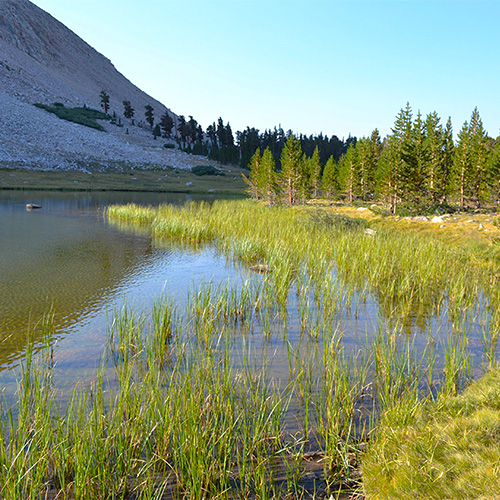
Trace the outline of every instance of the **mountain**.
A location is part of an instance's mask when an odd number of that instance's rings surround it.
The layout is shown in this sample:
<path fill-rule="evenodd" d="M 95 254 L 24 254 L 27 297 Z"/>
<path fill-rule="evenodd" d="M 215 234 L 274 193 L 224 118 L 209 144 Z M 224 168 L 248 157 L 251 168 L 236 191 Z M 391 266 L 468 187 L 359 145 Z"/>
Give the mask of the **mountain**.
<path fill-rule="evenodd" d="M 157 122 L 167 108 L 137 87 L 116 69 L 110 61 L 60 22 L 28 0 L 0 0 L 0 166 L 8 167 L 55 168 L 79 168 L 86 163 L 103 167 L 121 162 L 168 165 L 182 168 L 198 162 L 177 151 L 168 151 L 161 148 L 165 141 L 153 141 L 150 128 L 138 122 L 144 121 L 144 107 L 148 104 L 152 105 Z M 110 95 L 110 111 L 120 117 L 123 127 L 102 122 L 107 132 L 102 132 L 62 120 L 44 110 L 35 107 L 34 102 L 50 105 L 57 101 L 68 107 L 88 107 L 100 109 L 100 93 L 103 89 Z M 136 111 L 135 126 L 123 117 L 123 100 L 129 100 Z"/>

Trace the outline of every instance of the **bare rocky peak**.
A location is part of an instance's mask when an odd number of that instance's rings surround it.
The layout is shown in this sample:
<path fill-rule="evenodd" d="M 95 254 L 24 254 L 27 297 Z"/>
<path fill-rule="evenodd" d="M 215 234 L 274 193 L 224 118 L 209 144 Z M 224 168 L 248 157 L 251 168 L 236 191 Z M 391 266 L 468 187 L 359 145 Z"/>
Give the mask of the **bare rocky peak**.
<path fill-rule="evenodd" d="M 157 122 L 166 108 L 137 87 L 119 73 L 109 60 L 57 20 L 27 0 L 0 0 L 0 168 L 71 169 L 114 168 L 118 165 L 188 168 L 208 159 L 186 154 L 176 149 L 163 149 L 164 140 L 154 140 L 150 128 L 138 122 L 144 119 L 144 106 L 151 103 Z M 103 89 L 110 95 L 110 113 L 116 112 L 121 121 L 116 125 L 103 121 L 106 133 L 60 119 L 54 115 L 33 105 L 37 102 L 50 105 L 57 101 L 67 106 L 87 106 L 100 109 L 100 94 Z M 123 100 L 129 100 L 136 111 L 135 122 L 123 118 Z"/>
<path fill-rule="evenodd" d="M 5 79 L 11 83 L 3 85 L 3 89 L 18 96 L 31 103 L 39 101 L 49 104 L 54 101 L 60 101 L 69 105 L 86 105 L 99 108 L 101 90 L 106 90 L 110 96 L 111 108 L 119 114 L 123 111 L 122 100 L 130 100 L 134 108 L 142 115 L 145 104 L 152 104 L 158 117 L 166 108 L 134 85 L 115 69 L 110 60 L 98 52 L 73 32 L 49 14 L 27 0 L 0 0 L 0 82 Z"/>

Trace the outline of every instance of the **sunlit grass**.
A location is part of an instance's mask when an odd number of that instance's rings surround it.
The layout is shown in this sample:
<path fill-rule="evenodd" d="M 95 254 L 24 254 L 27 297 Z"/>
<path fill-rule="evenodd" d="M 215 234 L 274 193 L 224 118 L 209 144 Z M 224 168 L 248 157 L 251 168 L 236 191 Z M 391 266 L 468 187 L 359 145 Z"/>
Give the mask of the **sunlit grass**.
<path fill-rule="evenodd" d="M 495 433 L 494 392 L 471 400 L 471 392 L 455 397 L 471 380 L 468 335 L 473 325 L 480 325 L 485 366 L 495 365 L 499 322 L 497 280 L 491 265 L 475 266 L 476 256 L 435 239 L 378 227 L 376 234 L 365 233 L 367 222 L 303 208 L 268 207 L 254 202 L 218 202 L 149 208 L 132 205 L 108 208 L 109 220 L 128 221 L 149 229 L 155 239 L 173 238 L 193 244 L 209 244 L 243 266 L 262 265 L 267 271 L 256 279 L 237 284 L 204 284 L 193 287 L 183 308 L 170 297 L 159 298 L 149 313 L 139 314 L 129 307 L 117 312 L 110 321 L 105 356 L 91 384 L 77 387 L 67 408 L 58 407 L 49 345 L 38 359 L 28 350 L 15 406 L 5 408 L 0 445 L 0 498 L 119 498 L 299 498 L 312 488 L 320 499 L 347 488 L 359 487 L 358 463 L 369 449 L 364 470 L 367 493 L 377 498 L 412 484 L 421 459 L 431 462 L 438 451 L 444 458 L 450 450 L 439 440 L 449 432 L 449 443 L 459 438 L 461 404 L 472 410 L 466 426 Z M 341 316 L 356 316 L 367 297 L 376 298 L 379 307 L 376 325 L 356 346 L 346 346 Z M 272 372 L 272 351 L 280 349 L 289 364 L 279 379 Z M 469 467 L 459 453 L 452 463 L 443 462 L 436 477 L 430 464 L 424 480 L 436 479 L 448 467 Z M 445 318 L 446 330 L 442 345 L 435 345 L 431 317 Z M 398 446 L 407 439 L 409 467 L 399 480 Z M 312 485 L 306 486 L 306 463 L 313 455 L 318 472 Z M 482 434 L 472 430 L 464 446 L 476 445 Z M 495 465 L 489 465 L 481 477 L 495 480 Z M 424 332 L 427 338 L 417 350 L 415 331 Z M 48 320 L 43 326 L 48 340 L 53 328 Z M 450 429 L 444 428 L 446 419 L 457 419 Z M 493 402 L 483 412 L 480 407 L 485 400 Z M 390 490 L 376 485 L 380 476 Z"/>

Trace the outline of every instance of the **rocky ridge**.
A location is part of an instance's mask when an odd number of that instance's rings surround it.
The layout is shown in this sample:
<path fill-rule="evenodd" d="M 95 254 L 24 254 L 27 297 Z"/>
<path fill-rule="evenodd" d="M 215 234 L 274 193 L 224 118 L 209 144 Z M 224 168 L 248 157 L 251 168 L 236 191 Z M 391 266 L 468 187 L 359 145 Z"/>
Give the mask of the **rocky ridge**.
<path fill-rule="evenodd" d="M 35 107 L 34 103 L 50 104 L 60 102 L 67 106 L 87 106 L 100 109 L 100 91 L 105 90 L 110 96 L 110 113 L 115 112 L 119 117 L 123 112 L 122 100 L 130 100 L 138 117 L 142 116 L 145 104 L 152 104 L 156 118 L 168 109 L 135 86 L 114 68 L 111 62 L 57 20 L 27 0 L 0 0 L 0 166 L 48 169 L 72 169 L 105 168 L 135 164 L 188 168 L 206 159 L 161 147 L 167 140 L 161 139 L 154 141 L 150 130 L 136 125 L 122 117 L 123 128 L 101 121 L 107 132 L 102 132 L 62 120 L 44 110 Z"/>

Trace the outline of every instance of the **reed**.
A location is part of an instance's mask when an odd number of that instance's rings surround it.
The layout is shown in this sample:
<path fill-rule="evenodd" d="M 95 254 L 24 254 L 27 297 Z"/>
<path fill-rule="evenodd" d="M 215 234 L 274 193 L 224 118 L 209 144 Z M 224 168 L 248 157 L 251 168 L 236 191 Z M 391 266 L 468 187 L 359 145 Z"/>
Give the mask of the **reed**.
<path fill-rule="evenodd" d="M 0 498 L 41 498 L 48 494 L 65 498 L 157 498 L 272 498 L 303 495 L 306 458 L 311 451 L 321 457 L 322 474 L 314 486 L 319 497 L 336 494 L 343 488 L 360 487 L 357 466 L 367 445 L 387 438 L 387 425 L 398 421 L 399 428 L 412 423 L 423 407 L 441 398 L 451 398 L 468 384 L 471 374 L 468 341 L 479 321 L 485 362 L 494 365 L 497 344 L 498 304 L 497 280 L 488 266 L 474 266 L 474 257 L 430 238 L 379 230 L 375 237 L 364 233 L 365 225 L 300 208 L 268 207 L 251 201 L 188 204 L 184 207 L 109 207 L 107 217 L 147 226 L 155 238 L 169 237 L 188 242 L 214 245 L 222 254 L 244 266 L 266 265 L 267 274 L 251 276 L 238 284 L 206 284 L 193 288 L 184 307 L 168 297 L 159 298 L 149 313 L 139 314 L 127 306 L 110 320 L 108 342 L 101 366 L 90 385 L 77 386 L 67 408 L 56 407 L 50 359 L 50 340 L 39 357 L 28 349 L 15 405 L 4 412 L 0 443 Z M 370 300 L 379 304 L 375 328 L 355 341 L 346 342 L 346 318 L 356 319 Z M 288 360 L 288 372 L 277 376 L 273 371 L 273 357 L 279 350 Z M 420 330 L 428 334 L 423 347 L 411 333 Z M 438 320 L 450 326 L 434 333 L 432 322 Z M 44 324 L 50 338 L 50 320 Z"/>

